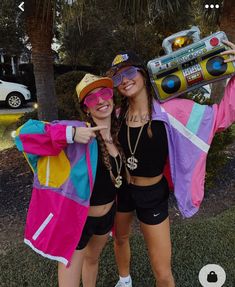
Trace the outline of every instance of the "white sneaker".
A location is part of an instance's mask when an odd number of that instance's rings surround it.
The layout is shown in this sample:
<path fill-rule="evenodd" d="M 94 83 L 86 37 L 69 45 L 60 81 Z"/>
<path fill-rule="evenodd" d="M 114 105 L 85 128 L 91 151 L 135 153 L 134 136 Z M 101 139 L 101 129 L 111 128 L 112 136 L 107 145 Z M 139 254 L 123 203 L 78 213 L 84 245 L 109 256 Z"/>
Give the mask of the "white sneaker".
<path fill-rule="evenodd" d="M 131 281 L 127 283 L 123 283 L 119 280 L 115 286 L 116 287 L 132 287 L 132 281 L 130 280 Z"/>

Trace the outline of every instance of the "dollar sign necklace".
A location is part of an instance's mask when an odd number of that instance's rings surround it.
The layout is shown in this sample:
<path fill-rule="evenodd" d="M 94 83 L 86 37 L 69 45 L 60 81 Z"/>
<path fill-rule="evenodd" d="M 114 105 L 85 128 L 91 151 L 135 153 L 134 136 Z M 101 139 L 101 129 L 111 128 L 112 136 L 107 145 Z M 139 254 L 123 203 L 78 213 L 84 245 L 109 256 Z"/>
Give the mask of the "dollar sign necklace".
<path fill-rule="evenodd" d="M 131 154 L 132 155 L 128 158 L 127 159 L 127 167 L 131 170 L 135 170 L 138 166 L 138 161 L 136 157 L 134 155 L 136 151 L 139 141 L 141 135 L 144 127 L 144 125 L 142 125 L 138 134 L 136 142 L 134 148 L 133 152 L 132 150 L 130 140 L 130 128 L 127 122 L 127 138 L 129 150 Z"/>
<path fill-rule="evenodd" d="M 120 187 L 122 184 L 122 176 L 119 174 L 121 174 L 122 164 L 122 159 L 119 153 L 118 154 L 118 155 L 120 159 L 120 165 L 119 167 L 117 159 L 115 156 L 114 158 L 116 166 L 117 171 L 117 175 L 116 179 L 114 176 L 115 180 L 115 186 L 116 188 L 120 188 Z"/>

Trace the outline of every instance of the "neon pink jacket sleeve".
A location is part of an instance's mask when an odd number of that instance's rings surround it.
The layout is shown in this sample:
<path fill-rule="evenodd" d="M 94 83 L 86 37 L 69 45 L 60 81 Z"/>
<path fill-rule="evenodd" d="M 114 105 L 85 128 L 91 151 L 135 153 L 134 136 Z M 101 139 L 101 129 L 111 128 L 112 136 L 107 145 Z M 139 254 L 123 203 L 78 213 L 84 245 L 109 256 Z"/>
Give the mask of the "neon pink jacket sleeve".
<path fill-rule="evenodd" d="M 20 151 L 41 156 L 53 156 L 58 155 L 61 151 L 63 149 L 68 145 L 66 138 L 66 125 L 62 125 L 57 123 L 53 124 L 54 123 L 47 123 L 35 120 L 29 120 L 16 131 L 16 135 L 15 142 L 17 147 Z"/>

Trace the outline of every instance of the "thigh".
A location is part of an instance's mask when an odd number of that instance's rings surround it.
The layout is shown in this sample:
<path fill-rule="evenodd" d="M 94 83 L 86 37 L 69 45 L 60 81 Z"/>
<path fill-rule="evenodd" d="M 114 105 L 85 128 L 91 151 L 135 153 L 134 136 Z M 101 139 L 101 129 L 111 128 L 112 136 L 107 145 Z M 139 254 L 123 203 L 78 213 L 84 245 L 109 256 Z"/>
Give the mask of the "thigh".
<path fill-rule="evenodd" d="M 85 254 L 85 250 L 81 250 L 75 250 L 71 260 L 71 264 L 67 267 L 62 263 L 58 263 L 58 275 L 59 287 L 75 287 L 79 286 L 80 282 L 80 281 L 82 266 Z"/>
<path fill-rule="evenodd" d="M 133 217 L 134 213 L 132 212 L 116 212 L 114 227 L 114 234 L 116 238 L 122 237 L 129 236 L 129 235 L 131 231 L 131 224 L 133 220 Z"/>
<path fill-rule="evenodd" d="M 155 270 L 156 269 L 160 269 L 171 268 L 171 243 L 170 234 L 169 217 L 159 224 L 153 225 L 149 225 L 141 222 L 141 229 L 148 249 L 149 257 L 150 255 L 150 260 Z"/>
<path fill-rule="evenodd" d="M 91 259 L 96 261 L 99 257 L 106 243 L 109 236 L 109 232 L 103 235 L 93 235 L 90 239 L 85 249 L 85 256 Z"/>

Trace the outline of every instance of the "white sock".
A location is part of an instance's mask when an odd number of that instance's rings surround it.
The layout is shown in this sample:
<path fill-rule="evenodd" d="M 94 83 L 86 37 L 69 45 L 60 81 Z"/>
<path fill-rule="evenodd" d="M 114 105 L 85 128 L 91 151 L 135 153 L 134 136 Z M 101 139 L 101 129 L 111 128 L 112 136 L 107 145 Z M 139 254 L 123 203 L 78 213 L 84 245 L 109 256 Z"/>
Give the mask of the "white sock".
<path fill-rule="evenodd" d="M 121 282 L 125 284 L 129 283 L 133 280 L 131 280 L 131 276 L 129 275 L 125 277 L 123 277 L 119 276 Z"/>

